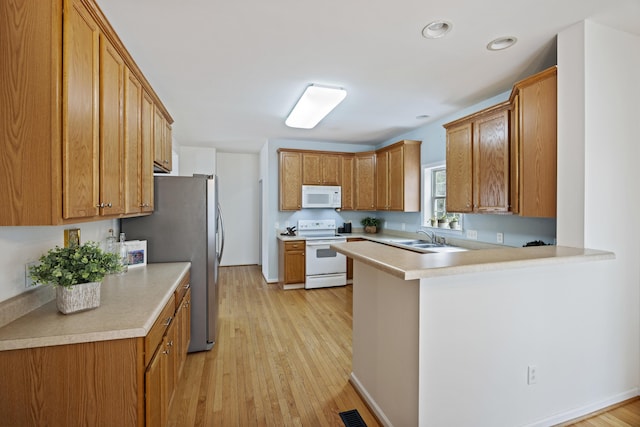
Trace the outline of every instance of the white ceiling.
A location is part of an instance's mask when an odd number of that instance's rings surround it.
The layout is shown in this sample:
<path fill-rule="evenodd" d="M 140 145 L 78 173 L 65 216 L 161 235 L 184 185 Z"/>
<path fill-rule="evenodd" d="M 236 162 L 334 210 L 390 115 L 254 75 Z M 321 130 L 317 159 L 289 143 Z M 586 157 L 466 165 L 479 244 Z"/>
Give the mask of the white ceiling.
<path fill-rule="evenodd" d="M 288 139 L 368 144 L 375 145 L 511 88 L 514 82 L 555 62 L 555 35 L 572 24 L 587 18 L 640 36 L 640 0 L 394 0 L 326 0 L 319 2 L 304 0 L 98 0 L 99 5 L 174 118 L 173 135 L 179 145 L 215 147 L 222 151 L 258 151 L 267 139 Z M 309 83 L 343 86 L 348 92 L 347 98 L 313 130 L 290 129 L 284 125 L 285 117 Z M 445 19 L 453 23 L 453 30 L 444 38 L 429 41 L 421 36 L 422 27 L 435 19 Z M 504 51 L 490 52 L 485 47 L 490 40 L 502 36 L 518 37 L 517 45 Z M 425 113 L 430 119 L 415 119 Z"/>

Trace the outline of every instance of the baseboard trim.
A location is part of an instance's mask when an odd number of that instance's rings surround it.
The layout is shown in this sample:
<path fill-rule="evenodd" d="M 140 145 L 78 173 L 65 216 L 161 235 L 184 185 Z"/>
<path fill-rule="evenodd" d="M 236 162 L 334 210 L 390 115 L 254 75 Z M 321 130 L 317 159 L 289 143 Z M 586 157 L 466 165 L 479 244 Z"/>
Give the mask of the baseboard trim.
<path fill-rule="evenodd" d="M 627 391 L 596 402 L 554 415 L 527 425 L 523 427 L 550 427 L 548 426 L 562 427 L 568 425 L 567 422 L 573 423 L 590 417 L 596 415 L 600 411 L 612 409 L 627 401 L 635 399 L 640 396 L 640 388 L 636 387 Z M 351 372 L 349 381 L 373 414 L 378 420 L 380 424 L 386 427 L 393 427 L 391 422 L 384 413 L 353 372 Z"/>
<path fill-rule="evenodd" d="M 382 410 L 375 401 L 362 384 L 357 378 L 353 372 L 351 372 L 349 380 L 353 387 L 363 400 L 369 409 L 373 414 L 381 425 L 385 427 L 394 427 L 390 421 L 386 416 Z"/>
<path fill-rule="evenodd" d="M 576 422 L 581 418 L 587 417 L 595 414 L 594 413 L 616 405 L 627 400 L 632 399 L 640 395 L 640 389 L 636 387 L 627 391 L 596 402 L 591 403 L 568 411 L 566 411 L 525 426 L 526 427 L 537 427 L 560 426 L 569 421 L 572 422 Z"/>

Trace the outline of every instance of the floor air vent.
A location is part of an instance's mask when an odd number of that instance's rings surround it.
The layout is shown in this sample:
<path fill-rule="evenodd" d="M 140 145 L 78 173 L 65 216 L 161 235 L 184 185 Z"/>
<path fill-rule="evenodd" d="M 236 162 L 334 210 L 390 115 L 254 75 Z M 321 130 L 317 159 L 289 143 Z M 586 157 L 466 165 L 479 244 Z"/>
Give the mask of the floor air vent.
<path fill-rule="evenodd" d="M 346 427 L 368 427 L 364 421 L 357 410 L 353 409 L 345 412 L 340 412 L 339 414 Z"/>

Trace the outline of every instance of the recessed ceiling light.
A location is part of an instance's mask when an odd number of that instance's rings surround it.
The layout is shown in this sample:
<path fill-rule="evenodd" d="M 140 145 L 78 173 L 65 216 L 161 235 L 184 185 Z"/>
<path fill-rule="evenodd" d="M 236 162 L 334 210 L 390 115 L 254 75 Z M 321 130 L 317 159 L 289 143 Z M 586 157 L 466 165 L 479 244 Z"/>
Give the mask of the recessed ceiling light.
<path fill-rule="evenodd" d="M 506 37 L 501 37 L 494 40 L 489 43 L 486 48 L 491 51 L 495 51 L 502 50 L 506 49 L 512 46 L 517 42 L 517 38 L 512 36 L 508 36 Z"/>
<path fill-rule="evenodd" d="M 441 20 L 439 21 L 434 21 L 428 24 L 423 28 L 422 33 L 423 37 L 430 39 L 434 39 L 442 37 L 449 32 L 452 28 L 452 23 L 445 21 Z"/>

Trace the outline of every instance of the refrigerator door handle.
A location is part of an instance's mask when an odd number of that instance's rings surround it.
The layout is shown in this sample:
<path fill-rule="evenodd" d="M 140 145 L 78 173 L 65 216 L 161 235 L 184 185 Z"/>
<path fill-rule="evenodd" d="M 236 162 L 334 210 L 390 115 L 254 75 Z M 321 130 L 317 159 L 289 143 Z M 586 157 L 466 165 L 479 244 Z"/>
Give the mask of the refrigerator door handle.
<path fill-rule="evenodd" d="M 219 230 L 221 239 L 220 240 L 220 249 L 218 255 L 217 254 L 218 260 L 218 265 L 220 262 L 223 254 L 224 248 L 224 239 L 225 241 L 224 232 L 224 227 L 222 214 L 221 209 L 219 203 L 217 206 L 219 222 L 220 226 Z"/>

